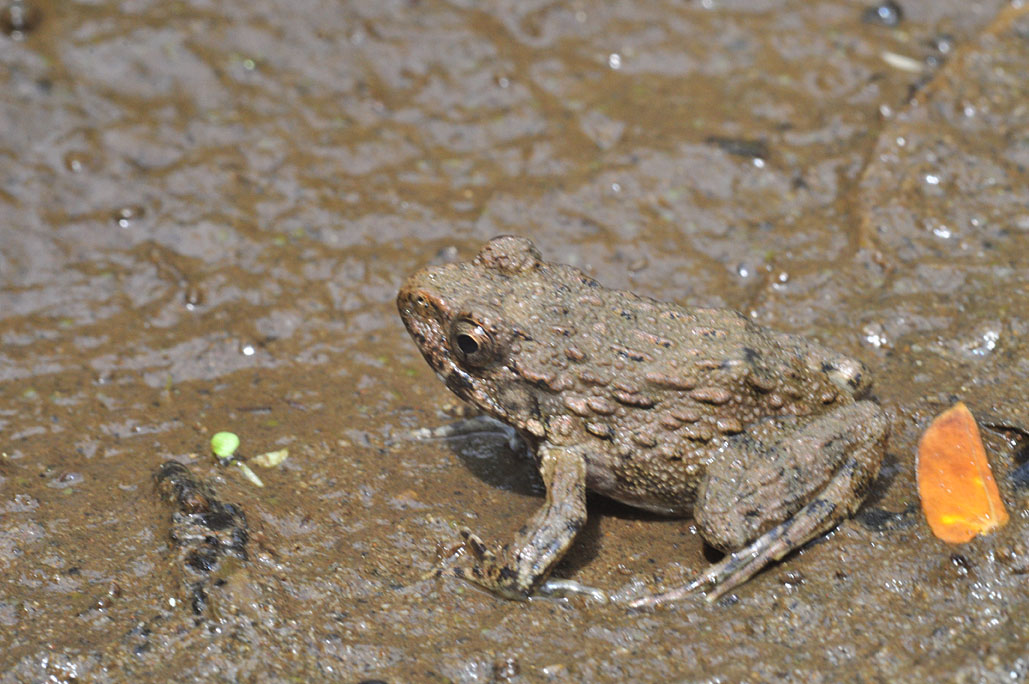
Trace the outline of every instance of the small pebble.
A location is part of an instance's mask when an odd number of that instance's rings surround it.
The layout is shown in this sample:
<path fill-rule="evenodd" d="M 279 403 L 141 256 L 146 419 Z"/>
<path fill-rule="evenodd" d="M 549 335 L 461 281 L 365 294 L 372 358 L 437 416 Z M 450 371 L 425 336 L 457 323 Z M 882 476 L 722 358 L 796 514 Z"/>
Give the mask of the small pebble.
<path fill-rule="evenodd" d="M 47 484 L 49 488 L 62 489 L 75 486 L 83 482 L 85 478 L 81 473 L 69 471 L 65 471 L 50 480 Z"/>

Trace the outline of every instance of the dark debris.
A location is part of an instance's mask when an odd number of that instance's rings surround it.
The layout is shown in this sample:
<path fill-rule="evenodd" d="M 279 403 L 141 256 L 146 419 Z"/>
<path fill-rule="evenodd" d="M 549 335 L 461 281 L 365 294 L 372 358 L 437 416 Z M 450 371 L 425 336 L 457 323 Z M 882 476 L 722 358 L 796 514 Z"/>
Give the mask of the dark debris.
<path fill-rule="evenodd" d="M 194 613 L 200 615 L 207 604 L 207 586 L 213 573 L 217 572 L 224 557 L 230 556 L 244 561 L 248 559 L 246 546 L 249 538 L 246 516 L 238 505 L 221 502 L 212 487 L 192 473 L 185 465 L 169 460 L 160 466 L 154 476 L 157 488 L 163 499 L 176 506 L 171 515 L 170 539 L 178 550 L 180 565 L 184 571 Z"/>

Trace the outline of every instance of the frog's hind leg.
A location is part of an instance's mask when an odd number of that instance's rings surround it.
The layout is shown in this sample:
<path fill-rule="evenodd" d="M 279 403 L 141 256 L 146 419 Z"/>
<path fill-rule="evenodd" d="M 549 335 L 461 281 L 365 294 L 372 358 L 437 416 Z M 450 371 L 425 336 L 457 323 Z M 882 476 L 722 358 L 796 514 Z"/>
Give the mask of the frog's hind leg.
<path fill-rule="evenodd" d="M 848 481 L 854 472 L 849 468 L 840 473 L 825 491 L 825 495 L 816 499 L 805 506 L 792 517 L 779 524 L 748 545 L 730 554 L 709 568 L 683 589 L 688 592 L 707 588 L 706 600 L 714 601 L 752 577 L 767 564 L 781 559 L 791 551 L 834 528 L 842 521 L 852 515 L 852 511 L 833 502 L 835 490 L 851 491 Z"/>
<path fill-rule="evenodd" d="M 636 601 L 635 606 L 650 606 L 676 600 L 697 589 L 709 589 L 707 597 L 711 602 L 756 574 L 760 569 L 829 530 L 856 511 L 878 471 L 889 426 L 886 416 L 877 405 L 863 400 L 815 418 L 786 437 L 767 445 L 752 437 L 744 437 L 709 466 L 707 477 L 701 487 L 694 513 L 702 534 L 711 545 L 731 553 L 687 585 Z"/>

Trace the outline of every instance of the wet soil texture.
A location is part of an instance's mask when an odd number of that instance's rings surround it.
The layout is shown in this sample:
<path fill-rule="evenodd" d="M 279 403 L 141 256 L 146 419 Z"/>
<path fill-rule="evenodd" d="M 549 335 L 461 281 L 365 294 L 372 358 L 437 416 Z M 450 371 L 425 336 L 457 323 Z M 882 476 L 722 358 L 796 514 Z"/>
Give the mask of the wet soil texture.
<path fill-rule="evenodd" d="M 0 683 L 81 682 L 989 681 L 1029 681 L 1029 488 L 1024 465 L 1029 455 L 1029 12 L 1022 3 L 928 0 L 885 3 L 798 0 L 653 2 L 201 2 L 6 0 L 0 15 Z M 540 486 L 524 456 L 491 437 L 412 442 L 409 431 L 445 424 L 461 412 L 403 331 L 392 300 L 403 277 L 430 261 L 467 256 L 500 232 L 526 235 L 552 260 L 575 264 L 606 284 L 685 304 L 733 307 L 776 329 L 810 336 L 869 365 L 893 429 L 883 470 L 857 517 L 710 605 L 699 596 L 652 612 L 581 598 L 509 602 L 432 574 L 464 525 L 504 539 L 540 504 Z M 917 505 L 914 447 L 930 418 L 960 398 L 979 417 L 1012 522 L 992 535 L 955 547 L 933 538 Z M 590 523 L 556 574 L 629 598 L 682 583 L 713 561 L 689 520 L 666 520 L 597 499 L 590 502 Z M 263 488 L 211 457 L 208 439 L 219 429 L 239 433 L 243 457 L 288 447 L 283 465 L 257 471 Z"/>

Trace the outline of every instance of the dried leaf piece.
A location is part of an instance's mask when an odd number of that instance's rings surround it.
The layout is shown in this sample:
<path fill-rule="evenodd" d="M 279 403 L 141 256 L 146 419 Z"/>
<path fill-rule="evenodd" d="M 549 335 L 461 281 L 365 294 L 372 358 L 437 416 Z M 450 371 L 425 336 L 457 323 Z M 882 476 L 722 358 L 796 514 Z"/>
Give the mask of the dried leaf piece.
<path fill-rule="evenodd" d="M 268 452 L 255 456 L 248 460 L 255 464 L 267 468 L 275 467 L 281 464 L 289 455 L 288 449 L 284 449 Z"/>
<path fill-rule="evenodd" d="M 918 448 L 917 478 L 922 507 L 933 533 L 939 538 L 950 543 L 965 543 L 978 535 L 989 532 L 1008 523 L 1008 516 L 991 471 L 974 417 L 961 401 L 937 416 L 922 436 Z"/>
<path fill-rule="evenodd" d="M 262 480 L 250 469 L 248 465 L 240 461 L 236 461 L 235 463 L 245 478 L 257 487 L 263 487 L 265 486 Z"/>

